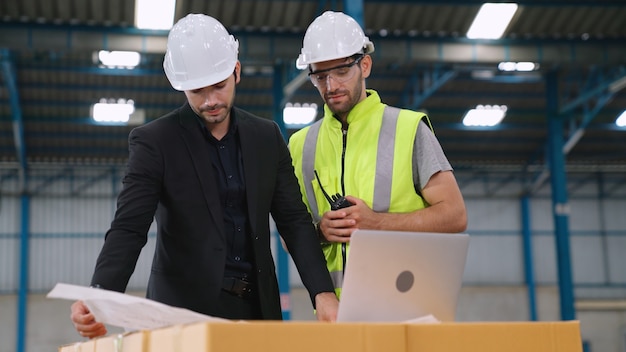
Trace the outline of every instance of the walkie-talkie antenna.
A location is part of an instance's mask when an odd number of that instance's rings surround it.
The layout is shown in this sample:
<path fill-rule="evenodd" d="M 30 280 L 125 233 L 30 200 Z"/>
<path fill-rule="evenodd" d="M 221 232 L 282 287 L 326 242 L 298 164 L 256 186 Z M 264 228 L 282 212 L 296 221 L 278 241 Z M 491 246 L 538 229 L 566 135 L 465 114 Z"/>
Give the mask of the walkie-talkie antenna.
<path fill-rule="evenodd" d="M 332 204 L 333 202 L 333 201 L 324 189 L 319 178 L 318 174 L 316 170 L 314 170 L 315 176 L 322 192 L 325 197 L 328 201 L 328 202 Z"/>

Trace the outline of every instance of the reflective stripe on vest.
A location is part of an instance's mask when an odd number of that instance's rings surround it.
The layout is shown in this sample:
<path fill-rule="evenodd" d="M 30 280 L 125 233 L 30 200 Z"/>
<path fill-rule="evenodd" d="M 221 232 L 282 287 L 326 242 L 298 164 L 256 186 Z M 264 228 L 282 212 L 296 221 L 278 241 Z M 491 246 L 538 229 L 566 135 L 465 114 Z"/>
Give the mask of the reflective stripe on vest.
<path fill-rule="evenodd" d="M 379 132 L 376 174 L 374 186 L 374 196 L 372 204 L 372 209 L 377 212 L 385 212 L 389 210 L 391 198 L 392 176 L 394 157 L 395 140 L 398 117 L 400 112 L 399 108 L 389 106 L 385 106 L 383 114 L 382 125 Z M 314 167 L 317 141 L 321 124 L 323 120 L 320 120 L 311 125 L 306 135 L 303 148 L 302 165 L 302 172 L 307 200 L 315 223 L 319 223 L 321 219 L 318 209 L 319 209 L 313 188 L 312 183 L 314 179 Z"/>
<path fill-rule="evenodd" d="M 306 135 L 303 147 L 302 164 L 302 173 L 304 181 L 306 196 L 309 204 L 309 208 L 315 223 L 319 223 L 321 219 L 319 212 L 314 190 L 312 184 L 314 177 L 314 166 L 316 150 L 316 146 L 320 128 L 323 119 L 322 119 L 311 125 Z"/>

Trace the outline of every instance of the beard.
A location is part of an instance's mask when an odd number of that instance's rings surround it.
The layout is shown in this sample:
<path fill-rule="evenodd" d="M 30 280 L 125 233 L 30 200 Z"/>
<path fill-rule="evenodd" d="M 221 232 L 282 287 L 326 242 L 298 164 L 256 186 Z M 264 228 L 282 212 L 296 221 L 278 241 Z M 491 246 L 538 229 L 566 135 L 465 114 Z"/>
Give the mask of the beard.
<path fill-rule="evenodd" d="M 227 120 L 230 114 L 231 109 L 233 105 L 235 95 L 234 92 L 228 102 L 220 103 L 212 105 L 204 104 L 194 109 L 197 115 L 201 117 L 204 122 L 210 124 L 219 124 Z"/>
<path fill-rule="evenodd" d="M 220 123 L 226 120 L 228 116 L 230 111 L 230 107 L 226 104 L 216 104 L 218 105 L 208 106 L 209 105 L 202 106 L 198 109 L 197 114 L 202 117 L 203 120 L 208 123 Z"/>
<path fill-rule="evenodd" d="M 360 74 L 357 82 L 351 89 L 347 88 L 326 92 L 323 96 L 324 101 L 331 111 L 336 115 L 340 117 L 345 117 L 360 100 L 363 87 L 363 81 Z M 333 102 L 332 100 L 334 95 L 343 95 L 341 102 Z"/>

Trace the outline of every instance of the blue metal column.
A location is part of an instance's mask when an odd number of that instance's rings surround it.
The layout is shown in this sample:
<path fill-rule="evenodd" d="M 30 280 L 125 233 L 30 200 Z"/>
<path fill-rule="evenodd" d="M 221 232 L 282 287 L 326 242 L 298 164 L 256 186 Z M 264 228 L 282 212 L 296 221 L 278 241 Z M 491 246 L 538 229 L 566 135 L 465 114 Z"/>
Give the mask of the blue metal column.
<path fill-rule="evenodd" d="M 17 318 L 18 322 L 17 331 L 17 352 L 22 352 L 26 351 L 27 321 L 28 306 L 29 276 L 29 235 L 30 231 L 29 227 L 30 211 L 30 196 L 24 192 L 21 197 L 21 222 L 20 245 L 20 270 L 18 296 L 18 314 Z"/>
<path fill-rule="evenodd" d="M 604 174 L 598 171 L 597 176 L 598 192 L 597 201 L 598 205 L 597 212 L 599 220 L 599 233 L 602 244 L 604 276 L 604 284 L 607 285 L 611 284 L 612 268 L 610 261 L 609 248 L 610 247 L 607 230 L 605 213 L 605 199 L 606 195 Z"/>
<path fill-rule="evenodd" d="M 280 294 L 282 316 L 284 320 L 290 320 L 291 316 L 290 281 L 289 280 L 289 256 L 283 247 L 279 233 L 275 231 L 277 247 L 277 272 Z M 283 108 L 281 103 L 283 99 L 283 66 L 282 62 L 277 62 L 274 66 L 273 89 L 273 100 L 274 120 L 278 125 L 285 139 L 288 138 L 287 133 L 283 119 Z"/>
<path fill-rule="evenodd" d="M 28 182 L 28 175 L 24 137 L 23 121 L 22 116 L 19 96 L 16 81 L 16 75 L 14 65 L 10 54 L 8 50 L 1 50 L 0 53 L 2 72 L 9 96 L 13 123 L 14 141 L 18 162 L 20 167 L 19 174 L 20 189 L 22 193 L 21 200 L 20 255 L 17 322 L 16 352 L 24 352 L 25 348 L 27 321 L 27 314 L 29 259 L 29 233 L 30 205 L 30 197 L 26 191 Z"/>
<path fill-rule="evenodd" d="M 576 316 L 575 312 L 570 253 L 570 234 L 568 225 L 569 219 L 569 208 L 567 191 L 566 187 L 567 183 L 565 167 L 565 157 L 563 152 L 564 140 L 564 121 L 558 112 L 558 72 L 550 71 L 546 77 L 546 81 L 548 133 L 548 147 L 552 194 L 553 214 L 555 229 L 558 271 L 561 316 L 561 320 L 574 320 Z"/>
<path fill-rule="evenodd" d="M 343 6 L 345 10 L 345 13 L 355 19 L 358 24 L 365 30 L 364 21 L 364 7 L 363 0 L 343 0 Z"/>
<path fill-rule="evenodd" d="M 525 279 L 528 293 L 529 315 L 530 321 L 537 321 L 536 304 L 536 289 L 534 277 L 534 261 L 533 257 L 531 224 L 530 213 L 530 206 L 529 195 L 524 195 L 521 199 L 521 206 L 523 247 L 524 259 Z"/>

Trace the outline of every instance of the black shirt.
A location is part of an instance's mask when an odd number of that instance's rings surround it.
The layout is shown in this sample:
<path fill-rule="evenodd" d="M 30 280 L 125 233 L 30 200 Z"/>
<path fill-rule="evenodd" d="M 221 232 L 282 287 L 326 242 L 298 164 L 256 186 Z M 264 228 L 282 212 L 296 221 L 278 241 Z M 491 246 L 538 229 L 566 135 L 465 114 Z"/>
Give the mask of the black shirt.
<path fill-rule="evenodd" d="M 211 162 L 218 184 L 220 201 L 222 207 L 225 232 L 227 243 L 227 258 L 225 272 L 225 277 L 252 278 L 254 258 L 250 238 L 250 228 L 248 218 L 245 182 L 243 171 L 243 163 L 241 153 L 235 112 L 231 109 L 229 129 L 227 133 L 221 140 L 217 140 L 207 129 L 200 117 L 198 117 L 211 157 Z"/>

